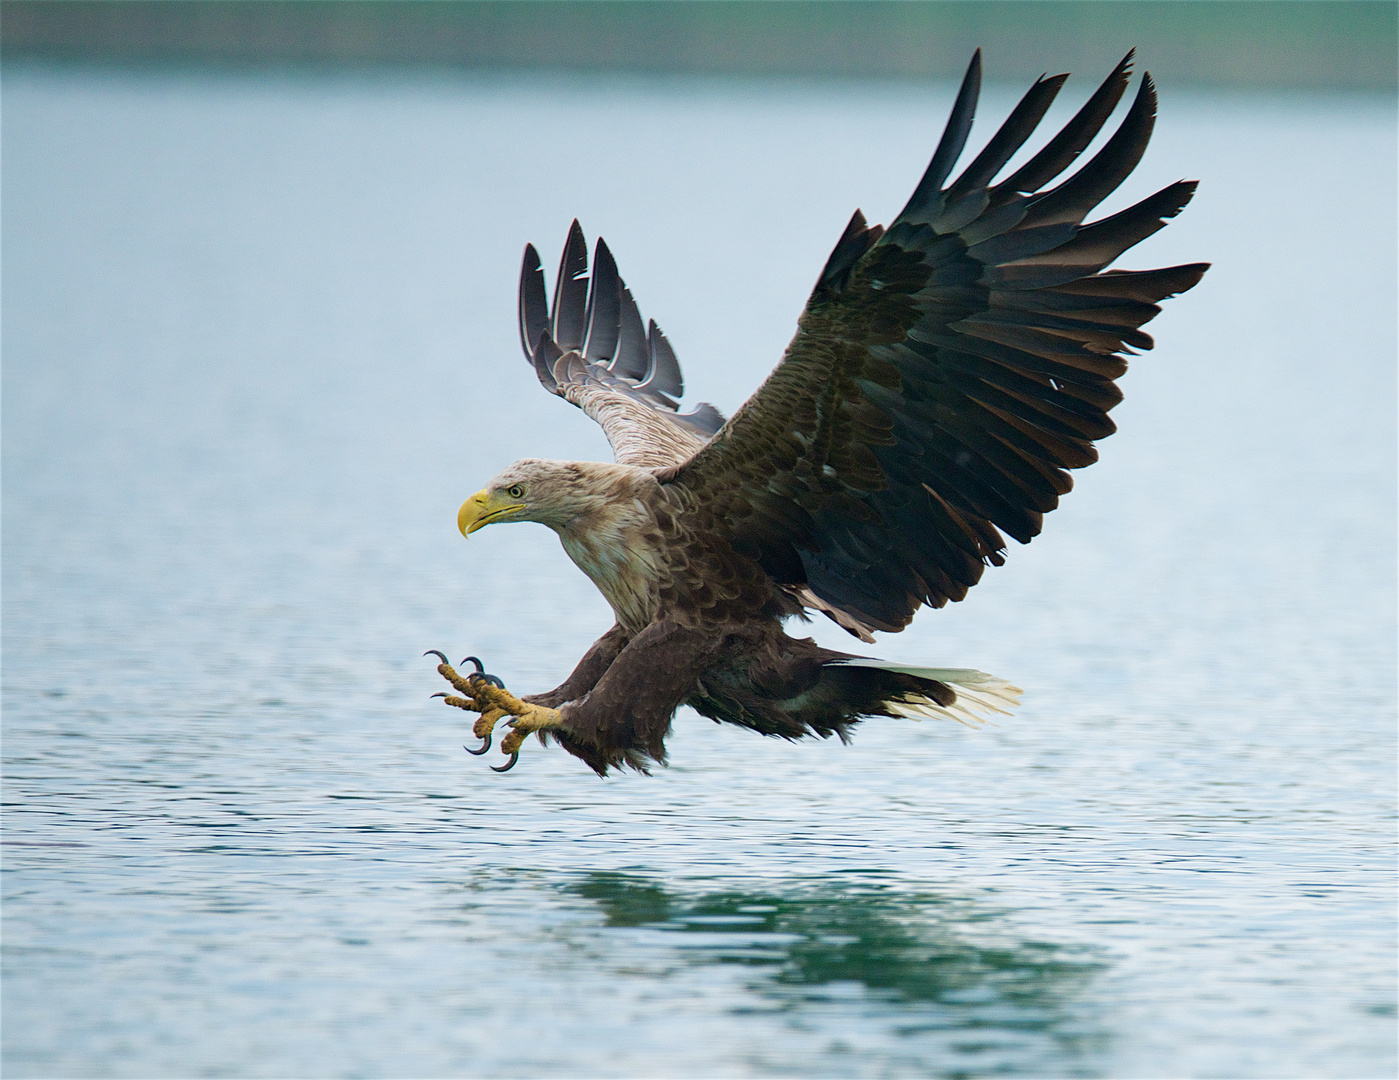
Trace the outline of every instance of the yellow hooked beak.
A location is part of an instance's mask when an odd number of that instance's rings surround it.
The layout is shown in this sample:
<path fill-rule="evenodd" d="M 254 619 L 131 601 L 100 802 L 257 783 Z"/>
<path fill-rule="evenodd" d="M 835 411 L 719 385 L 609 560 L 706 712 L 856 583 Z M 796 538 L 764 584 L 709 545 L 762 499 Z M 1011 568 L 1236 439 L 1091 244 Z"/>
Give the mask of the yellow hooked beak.
<path fill-rule="evenodd" d="M 464 502 L 458 512 L 458 527 L 464 537 L 477 530 L 499 519 L 507 513 L 524 508 L 524 503 L 507 501 L 493 494 L 488 489 L 483 489 Z"/>

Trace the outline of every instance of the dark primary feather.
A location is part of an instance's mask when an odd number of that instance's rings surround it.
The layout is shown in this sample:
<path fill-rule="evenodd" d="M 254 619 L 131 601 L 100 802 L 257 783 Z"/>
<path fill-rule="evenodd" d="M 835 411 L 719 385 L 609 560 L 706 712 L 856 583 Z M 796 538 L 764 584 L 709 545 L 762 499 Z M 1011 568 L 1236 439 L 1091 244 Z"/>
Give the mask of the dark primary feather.
<path fill-rule="evenodd" d="M 589 362 L 609 361 L 615 357 L 621 328 L 621 282 L 614 259 L 604 241 L 599 237 L 596 243 L 591 282 L 587 303 L 587 334 L 582 356 Z"/>
<path fill-rule="evenodd" d="M 649 390 L 677 398 L 683 396 L 683 379 L 678 360 L 672 348 L 655 321 L 651 319 L 648 329 L 648 372 L 637 388 L 643 395 Z"/>
<path fill-rule="evenodd" d="M 1115 381 L 1127 368 L 1121 353 L 1153 345 L 1139 327 L 1160 311 L 1156 302 L 1194 286 L 1206 269 L 1205 263 L 1139 272 L 1103 271 L 1122 252 L 1159 229 L 1189 201 L 1195 183 L 1175 183 L 1121 213 L 1084 226 L 1084 217 L 1137 166 L 1151 133 L 1157 100 L 1148 75 L 1117 131 L 1091 160 L 1056 188 L 1041 190 L 1074 162 L 1104 125 L 1130 79 L 1130 52 L 1060 133 L 999 185 L 994 178 L 1030 135 L 1064 82 L 1063 75 L 1039 80 L 959 178 L 943 187 L 968 138 L 980 81 L 980 55 L 974 56 L 933 159 L 905 209 L 885 232 L 855 213 L 823 270 L 782 361 L 760 389 L 692 460 L 661 475 L 666 482 L 687 486 L 738 548 L 753 555 L 780 585 L 807 589 L 851 619 L 876 629 L 901 630 L 919 606 L 962 599 L 986 568 L 1004 561 L 1005 534 L 1027 543 L 1072 485 L 1069 471 L 1097 460 L 1094 442 L 1115 430 L 1106 413 L 1122 398 Z"/>
<path fill-rule="evenodd" d="M 998 192 L 1034 192 L 1062 173 L 1092 141 L 1117 105 L 1128 84 L 1135 50 L 1130 50 L 1073 118 L 1028 162 L 994 189 Z"/>
<path fill-rule="evenodd" d="M 917 220 L 940 198 L 942 185 L 963 150 L 972 126 L 981 83 L 981 49 L 975 51 L 962 82 L 948 122 L 928 167 L 901 214 L 900 219 Z"/>
<path fill-rule="evenodd" d="M 1143 78 L 1138 94 L 1124 121 L 1108 142 L 1089 163 L 1058 187 L 1034 199 L 1020 228 L 1069 222 L 1076 225 L 1132 172 L 1142 157 L 1154 127 L 1156 99 L 1153 83 L 1148 73 Z"/>
<path fill-rule="evenodd" d="M 971 164 L 948 190 L 949 201 L 963 194 L 985 186 L 994 177 L 1031 135 L 1057 96 L 1068 76 L 1058 75 L 1052 77 L 1042 76 L 1027 93 L 993 138 Z"/>
<path fill-rule="evenodd" d="M 553 341 L 566 351 L 582 347 L 585 328 L 588 283 L 584 276 L 587 270 L 586 242 L 576 219 L 572 225 L 561 259 L 551 315 L 551 330 Z"/>
<path fill-rule="evenodd" d="M 532 244 L 528 244 L 525 250 L 522 267 L 518 302 L 521 343 L 527 357 L 531 358 L 542 333 L 547 329 L 549 317 L 548 301 L 543 269 L 537 252 Z"/>
<path fill-rule="evenodd" d="M 620 377 L 638 380 L 644 378 L 650 361 L 645 329 L 637 306 L 630 291 L 619 279 L 620 293 L 619 334 L 616 354 L 610 369 Z"/>

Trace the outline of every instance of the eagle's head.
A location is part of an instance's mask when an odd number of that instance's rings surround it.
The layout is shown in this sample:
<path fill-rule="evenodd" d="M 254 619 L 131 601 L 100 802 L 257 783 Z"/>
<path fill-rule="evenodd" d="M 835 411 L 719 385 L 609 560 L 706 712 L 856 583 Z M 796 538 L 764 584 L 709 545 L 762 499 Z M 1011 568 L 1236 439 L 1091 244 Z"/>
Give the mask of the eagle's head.
<path fill-rule="evenodd" d="M 571 462 L 536 459 L 524 459 L 514 463 L 491 480 L 486 486 L 463 503 L 458 514 L 458 526 L 464 537 L 489 524 L 500 522 L 531 521 L 541 523 L 561 532 L 576 522 L 596 514 L 617 497 L 617 467 L 596 462 Z"/>

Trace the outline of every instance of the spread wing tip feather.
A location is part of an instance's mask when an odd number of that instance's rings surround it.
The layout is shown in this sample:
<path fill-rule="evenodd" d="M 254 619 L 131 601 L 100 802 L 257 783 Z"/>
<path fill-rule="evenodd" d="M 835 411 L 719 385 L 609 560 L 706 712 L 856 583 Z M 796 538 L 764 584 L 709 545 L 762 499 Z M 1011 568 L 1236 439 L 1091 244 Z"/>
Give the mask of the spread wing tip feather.
<path fill-rule="evenodd" d="M 597 238 L 590 275 L 586 242 L 577 218 L 569 227 L 551 304 L 541 261 L 534 244 L 526 245 L 519 284 L 518 311 L 521 345 L 543 386 L 578 406 L 602 425 L 620 461 L 671 466 L 686 459 L 724 424 L 724 417 L 711 404 L 703 403 L 687 414 L 677 412 L 684 388 L 683 373 L 673 347 L 654 320 L 644 325 L 634 299 L 617 270 L 615 259 L 603 238 Z"/>

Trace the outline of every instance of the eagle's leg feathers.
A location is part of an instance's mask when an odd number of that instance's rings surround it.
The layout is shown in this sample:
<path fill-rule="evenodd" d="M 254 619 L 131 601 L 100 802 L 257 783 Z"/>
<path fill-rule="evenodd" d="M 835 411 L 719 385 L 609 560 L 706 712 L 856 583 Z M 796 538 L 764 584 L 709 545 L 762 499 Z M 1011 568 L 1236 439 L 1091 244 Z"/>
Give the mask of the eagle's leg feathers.
<path fill-rule="evenodd" d="M 543 693 L 527 695 L 521 699 L 529 703 L 556 708 L 567 702 L 581 699 L 593 689 L 631 639 L 630 635 L 615 625 L 593 644 L 564 683 L 552 690 Z"/>
<path fill-rule="evenodd" d="M 604 777 L 610 768 L 629 767 L 645 773 L 649 762 L 665 764 L 664 742 L 676 709 L 722 646 L 725 628 L 685 626 L 660 618 L 629 639 L 616 638 L 614 645 L 622 645 L 590 690 L 560 705 L 562 723 L 548 734 Z"/>
<path fill-rule="evenodd" d="M 490 749 L 494 727 L 503 717 L 512 717 L 508 725 L 513 729 L 501 741 L 501 752 L 511 756 L 511 763 L 494 771 L 507 771 L 518 759 L 519 747 L 529 733 L 563 726 L 558 710 L 520 700 L 508 691 L 497 677 L 487 674 L 478 660 L 468 656 L 478 670 L 462 677 L 444 657 L 436 670 L 461 693 L 463 697 L 441 694 L 446 704 L 481 714 L 473 726 L 473 733 L 484 742 L 477 750 L 467 749 L 470 754 L 481 755 Z M 442 657 L 436 650 L 429 650 L 433 654 Z"/>

